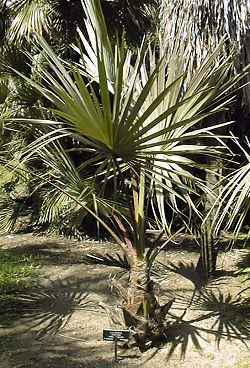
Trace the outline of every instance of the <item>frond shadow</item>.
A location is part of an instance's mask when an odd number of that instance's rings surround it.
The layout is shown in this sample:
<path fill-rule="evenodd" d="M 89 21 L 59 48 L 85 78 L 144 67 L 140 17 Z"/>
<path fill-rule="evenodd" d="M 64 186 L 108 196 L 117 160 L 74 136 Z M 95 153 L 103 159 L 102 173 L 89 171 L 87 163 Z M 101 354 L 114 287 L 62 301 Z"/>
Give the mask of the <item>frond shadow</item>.
<path fill-rule="evenodd" d="M 201 290 L 194 290 L 192 297 L 188 297 L 175 295 L 176 298 L 171 309 L 168 311 L 163 334 L 156 339 L 151 343 L 151 347 L 157 348 L 150 358 L 150 359 L 162 348 L 168 348 L 167 359 L 170 359 L 174 353 L 180 352 L 180 358 L 185 358 L 189 346 L 193 346 L 198 351 L 202 351 L 202 341 L 207 342 L 208 336 L 213 336 L 219 350 L 222 339 L 230 341 L 237 340 L 246 346 L 250 338 L 250 299 L 242 297 L 240 293 L 234 296 L 228 293 L 224 295 L 220 290 L 206 289 Z M 173 312 L 179 310 L 178 316 Z M 190 309 L 193 311 L 190 317 L 189 313 Z"/>
<path fill-rule="evenodd" d="M 8 319 L 15 319 L 23 322 L 27 326 L 27 330 L 32 330 L 36 333 L 36 338 L 40 339 L 47 336 L 56 334 L 67 325 L 73 314 L 77 310 L 85 310 L 96 311 L 96 305 L 89 298 L 87 291 L 83 291 L 79 280 L 79 282 L 72 279 L 67 279 L 61 280 L 59 279 L 55 281 L 50 280 L 48 286 L 39 285 L 33 290 L 22 293 L 17 295 L 13 303 L 2 313 L 2 317 L 8 316 Z"/>
<path fill-rule="evenodd" d="M 215 292 L 211 290 L 206 290 L 201 292 L 199 296 L 193 302 L 192 308 L 211 313 L 211 317 L 213 317 L 213 322 L 211 328 L 215 332 L 217 345 L 219 347 L 222 338 L 227 338 L 228 340 L 237 339 L 244 343 L 250 339 L 250 307 L 249 298 L 245 298 L 240 295 L 240 293 L 234 296 L 229 293 L 224 294 L 219 290 Z"/>
<path fill-rule="evenodd" d="M 166 342 L 171 344 L 167 355 L 167 359 L 170 359 L 173 354 L 177 348 L 180 348 L 180 357 L 183 359 L 186 355 L 187 349 L 190 343 L 199 351 L 202 351 L 202 347 L 200 343 L 201 339 L 205 341 L 207 340 L 202 336 L 202 332 L 197 327 L 186 321 L 181 320 L 176 322 L 165 331 L 166 337 L 167 335 Z"/>
<path fill-rule="evenodd" d="M 238 269 L 237 273 L 243 273 L 241 274 L 247 273 L 245 274 L 250 274 L 250 252 L 243 254 L 240 259 L 236 264 L 239 270 Z"/>
<path fill-rule="evenodd" d="M 170 312 L 169 311 L 167 320 L 165 323 L 165 327 L 163 335 L 154 340 L 150 347 L 157 348 L 148 360 L 152 359 L 157 353 L 159 349 L 168 347 L 167 360 L 171 358 L 174 353 L 178 351 L 180 352 L 180 358 L 183 359 L 186 357 L 187 350 L 190 345 L 195 347 L 197 351 L 202 351 L 201 341 L 208 341 L 205 337 L 207 333 L 212 332 L 208 329 L 203 329 L 195 325 L 195 322 L 199 322 L 206 319 L 211 318 L 210 314 L 207 316 L 198 317 L 190 321 L 184 319 L 184 314 L 181 316 L 177 316 Z"/>
<path fill-rule="evenodd" d="M 203 272 L 199 269 L 199 264 L 195 265 L 193 262 L 187 263 L 179 261 L 177 265 L 173 263 L 169 263 L 168 265 L 165 265 L 159 262 L 163 270 L 173 272 L 187 279 L 192 282 L 196 290 L 200 290 L 205 287 L 209 284 L 214 287 L 215 286 L 217 286 L 223 282 L 223 278 L 219 276 L 216 280 L 216 278 L 212 278 L 208 280 L 207 279 Z"/>
<path fill-rule="evenodd" d="M 194 284 L 195 288 L 199 290 L 200 289 L 204 286 L 206 285 L 207 281 L 203 274 L 197 270 L 197 268 L 194 264 L 193 262 L 187 263 L 182 262 L 178 262 L 177 266 L 176 264 L 170 263 L 170 265 L 166 266 L 168 270 L 169 270 L 182 276 L 190 281 Z"/>

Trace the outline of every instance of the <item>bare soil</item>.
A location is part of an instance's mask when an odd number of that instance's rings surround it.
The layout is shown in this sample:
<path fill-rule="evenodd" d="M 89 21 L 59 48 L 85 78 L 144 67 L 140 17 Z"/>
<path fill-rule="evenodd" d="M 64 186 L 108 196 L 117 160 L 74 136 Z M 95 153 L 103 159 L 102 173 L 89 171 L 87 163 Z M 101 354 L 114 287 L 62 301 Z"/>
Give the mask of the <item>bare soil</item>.
<path fill-rule="evenodd" d="M 153 349 L 141 354 L 137 348 L 124 349 L 121 343 L 119 347 L 119 363 L 114 362 L 113 344 L 102 340 L 102 333 L 104 328 L 114 327 L 114 321 L 120 319 L 119 299 L 110 288 L 110 274 L 116 273 L 118 269 L 108 267 L 83 264 L 81 257 L 85 254 L 93 252 L 106 253 L 120 252 L 115 244 L 90 242 L 80 242 L 29 235 L 13 235 L 0 238 L 0 249 L 10 249 L 14 252 L 33 254 L 38 256 L 42 265 L 39 271 L 39 285 L 32 289 L 16 295 L 20 301 L 19 307 L 4 312 L 0 320 L 0 368 L 106 368 L 110 367 L 183 368 L 250 368 L 250 353 L 246 345 L 248 341 L 241 341 L 239 336 L 230 340 L 222 339 L 218 349 L 215 335 L 207 332 L 216 321 L 203 321 L 198 324 L 205 329 L 198 334 L 188 326 L 186 331 L 159 349 Z M 250 256 L 246 250 L 235 250 L 229 253 L 221 253 L 218 260 L 219 266 L 223 271 L 221 277 L 211 284 L 213 292 L 217 295 L 226 295 L 230 293 L 231 297 L 250 286 L 241 276 L 235 277 L 233 271 L 237 270 L 237 262 Z M 194 284 L 186 278 L 175 273 L 169 273 L 160 284 L 159 298 L 162 303 L 174 295 L 180 300 L 173 305 L 173 310 L 177 315 L 181 313 L 181 300 L 192 296 Z M 187 250 L 177 246 L 177 248 L 166 251 L 160 256 L 160 261 L 164 264 L 183 262 L 188 264 L 197 262 L 198 252 Z M 188 321 L 196 317 L 201 311 L 192 310 L 185 317 Z M 107 306 L 111 306 L 112 318 L 107 314 Z M 241 294 L 244 298 L 249 297 L 249 289 Z M 181 358 L 181 349 L 186 351 L 185 358 Z M 168 354 L 172 348 L 173 352 L 168 360 Z M 213 329 L 218 328 L 218 323 Z M 202 349 L 198 350 L 198 344 Z"/>

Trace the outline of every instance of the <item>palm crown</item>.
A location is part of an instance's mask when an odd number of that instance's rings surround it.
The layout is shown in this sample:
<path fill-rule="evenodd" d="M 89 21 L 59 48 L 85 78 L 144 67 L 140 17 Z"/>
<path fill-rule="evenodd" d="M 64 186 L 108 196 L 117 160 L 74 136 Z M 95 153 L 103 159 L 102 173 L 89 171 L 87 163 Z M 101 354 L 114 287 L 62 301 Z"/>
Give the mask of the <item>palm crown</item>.
<path fill-rule="evenodd" d="M 132 63 L 131 53 L 121 45 L 112 50 L 107 33 L 99 2 L 86 0 L 83 6 L 87 17 L 86 23 L 89 35 L 88 40 L 80 33 L 82 44 L 80 52 L 82 56 L 81 65 L 65 65 L 54 53 L 44 40 L 37 35 L 43 50 L 43 56 L 49 68 L 40 72 L 40 84 L 33 81 L 28 82 L 54 104 L 53 112 L 60 120 L 59 124 L 60 128 L 51 130 L 47 135 L 40 138 L 29 148 L 29 152 L 37 151 L 46 144 L 56 140 L 65 135 L 72 135 L 76 139 L 91 148 L 93 156 L 88 163 L 96 162 L 100 175 L 114 177 L 126 170 L 131 170 L 138 176 L 142 171 L 146 178 L 158 188 L 158 204 L 162 207 L 162 190 L 191 204 L 192 182 L 204 188 L 202 181 L 194 176 L 191 169 L 197 164 L 189 158 L 204 153 L 211 155 L 218 155 L 218 150 L 205 144 L 192 144 L 197 138 L 201 139 L 211 138 L 213 129 L 224 124 L 201 126 L 201 122 L 209 116 L 221 111 L 231 101 L 232 97 L 225 97 L 242 76 L 226 80 L 232 67 L 232 54 L 225 60 L 220 58 L 222 46 L 220 45 L 205 61 L 188 84 L 185 78 L 185 67 L 184 58 L 188 57 L 187 46 L 180 45 L 181 53 L 170 56 L 162 50 L 162 58 L 157 62 L 154 49 L 144 43 L 137 54 L 136 58 Z M 93 81 L 98 82 L 99 90 L 97 94 Z M 178 191 L 178 187 L 184 189 L 182 193 Z"/>

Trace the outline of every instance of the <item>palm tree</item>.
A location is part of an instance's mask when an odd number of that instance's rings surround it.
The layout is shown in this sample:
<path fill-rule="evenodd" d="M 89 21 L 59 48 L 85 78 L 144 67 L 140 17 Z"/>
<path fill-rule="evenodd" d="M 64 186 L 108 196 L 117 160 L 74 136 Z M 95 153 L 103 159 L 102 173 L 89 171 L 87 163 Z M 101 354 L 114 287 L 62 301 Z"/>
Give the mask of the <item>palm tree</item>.
<path fill-rule="evenodd" d="M 161 3 L 161 28 L 169 34 L 167 42 L 172 43 L 174 37 L 181 33 L 183 37 L 190 38 L 191 42 L 191 52 L 195 63 L 199 64 L 202 59 L 210 50 L 215 48 L 220 42 L 222 37 L 227 36 L 231 43 L 234 43 L 239 51 L 245 44 L 246 38 L 249 34 L 249 18 L 250 6 L 248 0 L 237 1 L 231 0 L 217 0 L 210 2 L 203 0 L 176 0 L 178 1 L 163 0 Z M 225 51 L 227 51 L 226 43 L 225 45 Z"/>
<path fill-rule="evenodd" d="M 78 64 L 62 62 L 43 38 L 36 35 L 47 67 L 38 71 L 40 76 L 35 82 L 22 74 L 23 79 L 51 102 L 56 121 L 47 119 L 20 119 L 15 122 L 34 124 L 41 135 L 25 150 L 23 157 L 27 165 L 38 156 L 47 169 L 47 174 L 32 173 L 40 180 L 40 186 L 50 184 L 60 193 L 76 203 L 78 210 L 83 209 L 94 217 L 111 234 L 126 256 L 130 267 L 128 289 L 122 291 L 124 316 L 128 325 L 139 325 L 142 330 L 140 340 L 144 346 L 148 334 L 160 336 L 163 332 L 163 321 L 172 302 L 160 307 L 154 296 L 153 282 L 150 276 L 150 269 L 159 251 L 146 248 L 145 230 L 149 203 L 155 200 L 160 212 L 163 205 L 162 198 L 164 194 L 169 204 L 175 211 L 181 213 L 179 203 L 185 203 L 191 213 L 200 214 L 194 200 L 200 193 L 208 190 L 203 181 L 195 175 L 194 167 L 198 170 L 202 168 L 199 162 L 200 155 L 217 155 L 221 153 L 220 136 L 213 134 L 214 129 L 226 125 L 215 120 L 212 126 L 201 126 L 200 123 L 210 116 L 216 117 L 232 100 L 229 93 L 245 74 L 228 79 L 233 63 L 231 54 L 226 58 L 222 56 L 223 42 L 203 62 L 191 79 L 187 79 L 185 73 L 185 61 L 188 56 L 188 43 L 180 44 L 178 50 L 170 56 L 164 47 L 160 47 L 161 57 L 158 61 L 154 48 L 143 44 L 134 56 L 122 43 L 112 48 L 99 1 L 85 0 L 83 4 L 89 38 L 80 33 L 82 45 L 78 47 L 82 59 Z M 71 137 L 78 142 L 78 151 L 86 152 L 86 159 L 78 166 L 70 154 L 59 142 L 66 137 Z M 203 143 L 208 138 L 214 137 L 216 145 L 211 147 Z M 40 126 L 47 126 L 46 133 L 42 130 Z M 96 204 L 90 207 L 90 200 Z"/>
<path fill-rule="evenodd" d="M 189 76 L 191 77 L 204 58 L 210 51 L 215 49 L 225 35 L 227 35 L 227 41 L 224 45 L 223 51 L 226 56 L 230 50 L 230 46 L 233 45 L 237 51 L 234 71 L 241 71 L 250 62 L 248 49 L 249 31 L 249 22 L 250 8 L 249 1 L 219 0 L 212 1 L 200 0 L 176 0 L 178 1 L 162 0 L 161 15 L 159 18 L 161 22 L 161 29 L 164 35 L 168 35 L 165 39 L 166 45 L 170 50 L 175 47 L 175 39 L 181 37 L 189 41 L 190 47 L 190 56 L 188 72 Z M 207 265 L 208 273 L 214 273 L 216 262 L 215 236 L 218 235 L 218 228 L 213 228 L 214 224 L 213 218 L 218 215 L 218 211 L 221 206 L 217 209 L 214 205 L 214 198 L 207 195 L 204 202 L 204 211 L 211 215 L 206 217 L 206 223 L 199 227 L 198 231 L 201 239 L 201 253 L 202 263 Z M 249 116 L 244 112 L 249 110 L 250 103 L 249 84 L 237 96 L 239 107 L 236 113 L 228 112 L 227 116 L 231 114 L 231 119 L 237 121 L 232 128 L 236 135 L 240 132 L 249 131 L 246 122 Z M 216 188 L 217 192 L 223 191 L 223 187 L 218 187 L 218 183 L 222 184 L 221 178 L 226 170 L 224 163 L 221 158 L 207 157 L 207 163 L 211 166 L 211 171 L 206 173 L 206 184 L 212 188 Z M 221 121 L 228 119 L 222 114 Z M 221 225 L 226 222 L 218 221 Z M 247 76 L 245 82 L 250 81 Z M 215 205 L 220 205 L 217 200 Z M 224 128 L 224 134 L 228 133 Z M 239 133 L 243 135 L 247 133 Z"/>
<path fill-rule="evenodd" d="M 23 43 L 30 42 L 32 38 L 32 34 L 35 32 L 46 37 L 51 41 L 53 40 L 52 35 L 57 39 L 57 48 L 71 42 L 71 37 L 74 37 L 76 26 L 72 18 L 71 3 L 65 0 L 52 0 L 48 1 L 28 0 L 18 0 L 16 1 L 12 1 L 6 2 L 6 7 L 10 15 L 10 24 L 7 36 L 11 43 Z"/>

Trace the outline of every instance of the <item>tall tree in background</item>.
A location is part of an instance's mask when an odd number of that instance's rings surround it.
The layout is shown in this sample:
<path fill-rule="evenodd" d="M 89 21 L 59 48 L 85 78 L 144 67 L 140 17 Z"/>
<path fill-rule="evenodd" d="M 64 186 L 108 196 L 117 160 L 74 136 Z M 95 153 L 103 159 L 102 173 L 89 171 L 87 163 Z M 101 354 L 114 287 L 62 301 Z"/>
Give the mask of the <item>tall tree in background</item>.
<path fill-rule="evenodd" d="M 216 0 L 212 1 L 200 0 L 175 0 L 177 1 L 163 0 L 162 4 L 160 20 L 162 33 L 169 36 L 165 38 L 166 45 L 170 50 L 174 48 L 176 43 L 176 39 L 181 38 L 185 39 L 189 44 L 190 50 L 190 55 L 188 73 L 191 77 L 205 56 L 215 49 L 223 37 L 227 37 L 224 47 L 224 52 L 227 56 L 231 46 L 235 47 L 237 54 L 234 65 L 234 71 L 241 71 L 250 61 L 249 54 L 250 4 L 248 0 L 237 1 L 231 0 Z M 216 260 L 216 251 L 213 237 L 214 227 L 213 217 L 219 213 L 214 205 L 214 199 L 207 196 L 204 202 L 204 210 L 211 215 L 206 218 L 206 222 L 203 227 L 198 229 L 201 240 L 201 247 L 203 263 L 207 264 L 208 272 L 213 272 Z M 230 129 L 241 136 L 249 134 L 250 88 L 248 84 L 243 90 L 242 97 L 239 93 L 237 98 L 231 107 L 230 113 L 226 115 L 222 114 L 220 118 L 222 121 L 229 118 L 237 121 Z M 216 158 L 209 157 L 206 162 L 210 165 L 210 170 L 206 175 L 206 179 L 207 183 L 211 188 L 216 186 L 220 181 L 223 171 L 228 169 L 220 158 Z M 245 82 L 249 80 L 247 76 Z M 222 190 L 218 186 L 218 191 Z M 224 133 L 228 132 L 227 128 Z"/>
<path fill-rule="evenodd" d="M 190 47 L 191 49 L 192 57 L 197 65 L 210 50 L 215 48 L 221 40 L 222 37 L 227 36 L 230 43 L 235 44 L 240 51 L 244 45 L 249 29 L 249 19 L 250 5 L 248 0 L 237 1 L 233 0 L 216 0 L 212 1 L 202 0 L 178 0 L 174 1 L 166 0 L 161 1 L 161 27 L 167 30 L 166 34 L 169 34 L 168 43 L 174 43 L 174 37 L 180 35 L 184 38 L 189 39 L 191 43 Z"/>
<path fill-rule="evenodd" d="M 190 76 L 196 67 L 200 65 L 201 60 L 218 45 L 222 38 L 226 36 L 227 38 L 224 49 L 226 56 L 229 50 L 228 46 L 235 47 L 237 54 L 235 61 L 235 71 L 241 71 L 250 61 L 249 51 L 250 33 L 250 4 L 248 0 L 234 1 L 236 0 L 216 0 L 212 1 L 202 0 L 178 0 L 174 1 L 166 0 L 161 0 L 160 21 L 160 27 L 165 37 L 166 44 L 170 49 L 174 47 L 176 38 L 182 38 L 190 41 L 190 55 L 189 68 Z M 241 113 L 245 108 L 249 113 L 250 107 L 250 88 L 248 84 L 243 90 L 243 99 L 239 101 L 238 105 L 242 104 Z M 244 117 L 239 121 L 244 125 Z M 248 129 L 241 128 L 245 131 Z M 248 118 L 248 115 L 244 116 Z"/>

